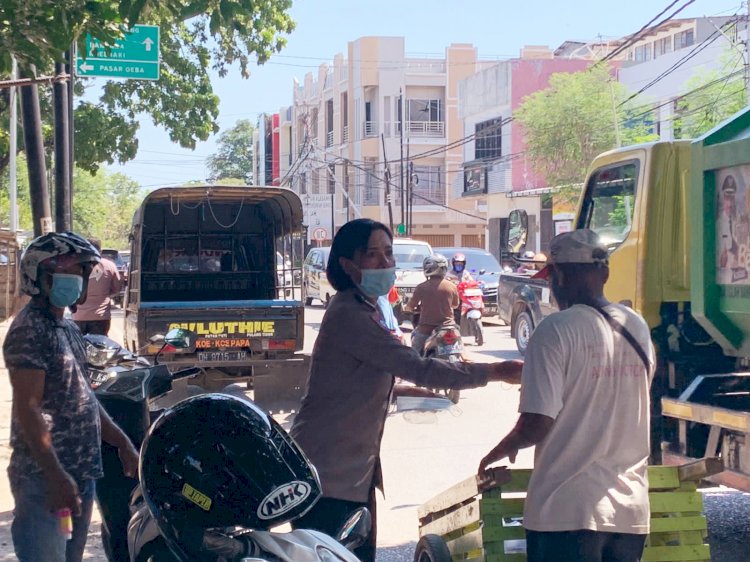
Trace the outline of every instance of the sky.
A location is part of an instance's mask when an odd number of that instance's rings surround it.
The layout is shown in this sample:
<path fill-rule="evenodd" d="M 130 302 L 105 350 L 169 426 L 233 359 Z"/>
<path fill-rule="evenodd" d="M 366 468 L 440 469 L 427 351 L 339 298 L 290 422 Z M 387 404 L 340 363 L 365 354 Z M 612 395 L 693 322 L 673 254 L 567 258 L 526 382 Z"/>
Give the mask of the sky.
<path fill-rule="evenodd" d="M 306 73 L 315 71 L 321 63 L 330 62 L 337 53 L 346 53 L 348 42 L 363 36 L 404 36 L 406 56 L 441 56 L 450 43 L 470 43 L 477 47 L 479 59 L 504 59 L 518 56 L 523 45 L 547 45 L 554 49 L 566 40 L 614 39 L 636 32 L 670 4 L 671 0 L 630 0 L 626 2 L 607 0 L 568 0 L 564 3 L 538 0 L 295 0 L 290 12 L 297 28 L 289 35 L 286 47 L 263 66 L 252 68 L 249 79 L 243 79 L 236 67 L 224 78 L 213 77 L 213 87 L 220 100 L 219 125 L 221 129 L 231 128 L 239 119 L 249 119 L 255 124 L 260 113 L 276 113 L 281 107 L 291 105 L 294 77 L 302 82 Z M 170 141 L 168 135 L 151 123 L 150 116 L 140 118 L 139 149 L 136 159 L 125 164 L 108 166 L 111 171 L 124 173 L 146 188 L 170 186 L 193 180 L 204 180 L 207 174 L 205 161 L 216 149 L 216 135 L 189 151 Z M 737 0 L 693 0 L 677 17 L 694 17 L 728 15 L 747 9 Z M 691 0 L 679 0 L 668 14 Z"/>

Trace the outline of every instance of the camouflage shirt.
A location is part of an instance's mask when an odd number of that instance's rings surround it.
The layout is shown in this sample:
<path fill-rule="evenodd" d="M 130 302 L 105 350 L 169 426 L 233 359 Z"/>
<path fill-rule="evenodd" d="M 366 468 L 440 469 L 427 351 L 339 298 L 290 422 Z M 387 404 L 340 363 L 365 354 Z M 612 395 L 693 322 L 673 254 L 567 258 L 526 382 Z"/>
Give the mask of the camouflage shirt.
<path fill-rule="evenodd" d="M 43 417 L 51 434 L 54 449 L 63 468 L 78 482 L 100 478 L 102 474 L 101 445 L 101 433 L 98 401 L 86 381 L 86 360 L 84 343 L 80 332 L 72 320 L 57 320 L 50 312 L 32 299 L 11 324 L 3 346 L 5 363 L 8 368 L 43 370 L 46 374 L 41 408 Z M 41 472 L 22 435 L 17 420 L 13 417 L 11 425 L 11 446 L 13 450 L 8 471 L 12 478 L 24 478 Z"/>

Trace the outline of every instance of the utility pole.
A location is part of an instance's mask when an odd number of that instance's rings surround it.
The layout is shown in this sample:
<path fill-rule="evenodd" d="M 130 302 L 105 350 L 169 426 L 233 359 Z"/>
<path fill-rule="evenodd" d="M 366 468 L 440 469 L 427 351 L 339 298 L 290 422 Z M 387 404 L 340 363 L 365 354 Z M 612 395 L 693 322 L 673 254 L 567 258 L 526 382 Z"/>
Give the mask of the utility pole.
<path fill-rule="evenodd" d="M 9 93 L 10 112 L 9 151 L 9 206 L 10 204 L 9 221 L 10 231 L 15 235 L 18 229 L 17 187 L 17 161 L 16 157 L 17 149 L 17 123 L 18 119 L 17 110 L 17 95 L 18 91 L 17 87 L 11 86 Z M 11 80 L 15 80 L 18 76 L 17 63 L 15 57 L 12 57 L 12 67 Z"/>
<path fill-rule="evenodd" d="M 70 202 L 70 206 L 68 211 L 70 224 L 72 230 L 73 216 L 72 204 L 74 189 L 74 174 L 75 168 L 74 145 L 74 95 L 76 52 L 76 43 L 72 42 L 69 50 L 67 53 L 67 63 L 66 68 L 69 78 L 67 85 L 68 123 L 68 171 L 69 175 L 68 186 Z"/>
<path fill-rule="evenodd" d="M 21 98 L 23 129 L 28 171 L 30 196 L 32 208 L 34 235 L 39 236 L 52 231 L 50 204 L 44 153 L 40 109 L 37 84 L 33 83 L 29 85 L 21 87 Z M 34 68 L 22 67 L 21 74 L 23 78 L 35 78 Z"/>
<path fill-rule="evenodd" d="M 388 210 L 389 220 L 389 227 L 392 233 L 393 231 L 393 219 L 392 200 L 391 191 L 390 172 L 388 167 L 388 163 L 384 138 L 384 134 L 381 132 L 381 140 L 383 149 L 383 153 L 385 168 L 385 173 L 386 189 L 385 193 L 387 206 Z"/>
<path fill-rule="evenodd" d="M 58 80 L 53 83 L 54 113 L 54 148 L 55 158 L 54 167 L 55 189 L 55 228 L 58 233 L 72 230 L 71 219 L 70 175 L 69 170 L 70 161 L 69 157 L 68 104 L 67 95 L 68 91 L 67 84 L 59 78 L 64 74 L 65 66 L 61 63 L 55 63 L 55 74 Z"/>
<path fill-rule="evenodd" d="M 745 28 L 746 32 L 745 43 L 745 63 L 744 67 L 745 73 L 745 83 L 748 105 L 750 105 L 750 0 L 746 0 L 745 4 L 746 6 L 746 13 Z"/>
<path fill-rule="evenodd" d="M 404 179 L 405 175 L 404 156 L 404 108 L 403 91 L 400 87 L 399 94 L 400 92 L 399 103 L 399 123 L 400 145 L 400 198 L 401 220 L 401 224 L 405 225 L 405 213 L 404 190 L 405 183 Z"/>

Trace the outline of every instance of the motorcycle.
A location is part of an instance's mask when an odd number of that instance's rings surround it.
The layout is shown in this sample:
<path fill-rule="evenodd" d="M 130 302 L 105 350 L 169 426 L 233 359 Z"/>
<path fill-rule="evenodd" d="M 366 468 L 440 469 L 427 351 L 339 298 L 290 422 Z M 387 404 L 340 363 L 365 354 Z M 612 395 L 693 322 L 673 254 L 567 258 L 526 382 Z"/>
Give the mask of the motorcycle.
<path fill-rule="evenodd" d="M 460 312 L 459 325 L 462 336 L 474 336 L 476 345 L 481 346 L 484 341 L 482 324 L 481 319 L 483 315 L 484 307 L 482 286 L 481 282 L 472 281 L 462 281 L 457 286 L 460 302 Z"/>
<path fill-rule="evenodd" d="M 451 362 L 458 362 L 462 360 L 462 354 L 464 349 L 460 331 L 458 327 L 453 323 L 448 323 L 436 327 L 426 341 L 424 346 L 423 357 L 434 357 L 447 360 Z M 454 404 L 458 403 L 460 396 L 460 390 L 456 389 L 446 389 L 442 391 Z"/>
<path fill-rule="evenodd" d="M 105 336 L 85 334 L 84 339 L 88 363 L 89 383 L 102 406 L 112 419 L 128 436 L 135 446 L 139 448 L 151 423 L 163 409 L 184 394 L 195 394 L 194 388 L 176 393 L 172 392 L 177 381 L 186 380 L 203 374 L 201 369 L 192 367 L 171 373 L 166 365 L 153 364 L 144 358 L 132 353 L 115 341 Z M 130 497 L 137 485 L 136 479 L 126 477 L 123 473 L 117 449 L 106 443 L 102 443 L 102 459 L 104 475 L 97 483 L 96 502 L 102 518 L 101 527 L 102 542 L 108 561 L 128 561 L 127 529 L 131 514 L 129 504 Z"/>
<path fill-rule="evenodd" d="M 86 335 L 85 339 L 89 364 L 90 383 L 101 404 L 137 447 L 141 445 L 149 428 L 163 410 L 195 392 L 175 389 L 175 384 L 203 375 L 201 368 L 193 367 L 171 373 L 166 365 L 158 364 L 159 351 L 154 359 L 154 365 L 132 354 L 114 341 L 103 336 Z M 249 562 L 330 562 L 358 562 L 350 551 L 364 543 L 371 528 L 371 516 L 367 509 L 355 511 L 334 539 L 322 533 L 300 529 L 287 533 L 282 533 L 236 528 L 206 532 L 201 539 L 207 560 Z M 97 482 L 97 501 L 102 517 L 102 539 L 108 560 L 139 562 L 173 562 L 178 560 L 169 550 L 144 500 L 138 480 L 124 477 L 116 449 L 104 444 L 102 452 L 105 476 Z M 162 342 L 162 351 L 172 347 L 185 349 L 195 344 L 195 335 L 187 330 L 175 329 L 162 336 L 155 336 L 151 343 Z M 224 390 L 235 395 L 236 389 L 231 386 Z"/>

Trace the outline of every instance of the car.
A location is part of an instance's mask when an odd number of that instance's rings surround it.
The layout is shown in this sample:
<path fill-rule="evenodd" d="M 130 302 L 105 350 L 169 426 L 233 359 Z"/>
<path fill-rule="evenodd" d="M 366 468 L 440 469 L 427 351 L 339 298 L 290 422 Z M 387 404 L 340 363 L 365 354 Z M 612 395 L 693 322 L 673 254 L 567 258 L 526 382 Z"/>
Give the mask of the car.
<path fill-rule="evenodd" d="M 498 314 L 498 291 L 499 279 L 502 268 L 495 257 L 491 253 L 479 248 L 445 247 L 435 248 L 435 252 L 444 255 L 450 263 L 453 256 L 458 253 L 463 253 L 467 259 L 466 268 L 476 280 L 482 282 L 483 298 L 486 316 L 493 316 Z"/>
<path fill-rule="evenodd" d="M 331 298 L 336 292 L 329 282 L 327 277 L 326 270 L 330 251 L 330 247 L 319 247 L 313 248 L 309 251 L 303 264 L 303 280 L 305 299 L 305 304 L 310 306 L 314 298 L 327 305 Z"/>
<path fill-rule="evenodd" d="M 423 260 L 434 253 L 430 244 L 424 241 L 405 238 L 394 238 L 393 243 L 393 254 L 396 264 L 396 280 L 395 284 L 399 297 L 398 301 L 394 305 L 394 313 L 400 324 L 405 320 L 411 320 L 411 315 L 404 310 L 417 285 L 427 280 L 423 272 Z"/>
<path fill-rule="evenodd" d="M 128 278 L 128 272 L 129 262 L 123 259 L 119 251 L 115 249 L 102 249 L 101 252 L 102 257 L 106 258 L 113 262 L 117 268 L 122 284 L 120 293 L 116 295 L 112 299 L 117 306 L 122 306 L 124 302 L 124 298 L 126 290 Z"/>

